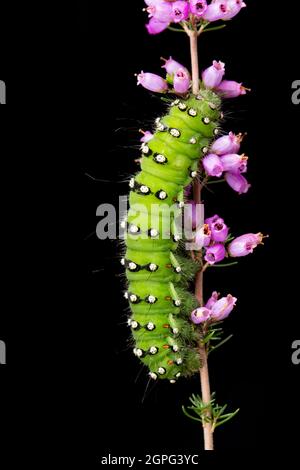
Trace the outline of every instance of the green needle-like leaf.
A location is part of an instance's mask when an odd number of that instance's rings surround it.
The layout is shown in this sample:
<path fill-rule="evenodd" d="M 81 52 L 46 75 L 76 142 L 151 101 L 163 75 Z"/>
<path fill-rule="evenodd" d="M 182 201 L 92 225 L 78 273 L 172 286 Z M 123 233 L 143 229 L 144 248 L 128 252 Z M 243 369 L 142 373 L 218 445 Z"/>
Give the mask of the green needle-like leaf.
<path fill-rule="evenodd" d="M 236 262 L 226 263 L 221 264 L 223 263 L 221 263 L 208 266 L 208 267 L 213 268 L 229 267 L 230 266 L 236 265 L 238 264 L 237 260 Z"/>
<path fill-rule="evenodd" d="M 216 423 L 214 427 L 216 428 L 217 427 L 225 423 L 231 419 L 235 416 L 236 416 L 239 411 L 239 409 L 238 408 L 235 412 L 224 415 L 220 417 L 221 420 Z"/>
<path fill-rule="evenodd" d="M 225 25 L 215 26 L 217 27 L 205 28 L 202 32 L 202 33 L 214 31 L 220 30 L 225 28 L 228 25 L 223 24 Z"/>
<path fill-rule="evenodd" d="M 177 28 L 169 26 L 168 29 L 175 32 L 185 33 L 186 32 L 182 29 Z"/>

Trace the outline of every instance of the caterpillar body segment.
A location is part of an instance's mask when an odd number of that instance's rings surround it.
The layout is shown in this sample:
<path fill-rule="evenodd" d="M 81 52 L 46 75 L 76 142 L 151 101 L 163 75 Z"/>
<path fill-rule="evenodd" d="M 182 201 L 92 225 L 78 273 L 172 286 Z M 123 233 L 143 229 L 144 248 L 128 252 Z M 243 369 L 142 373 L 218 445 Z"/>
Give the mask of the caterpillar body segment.
<path fill-rule="evenodd" d="M 134 353 L 149 369 L 149 376 L 154 379 L 165 378 L 174 383 L 180 376 L 187 376 L 198 370 L 200 364 L 197 349 L 197 337 L 193 325 L 189 319 L 190 313 L 197 303 L 194 297 L 187 289 L 194 263 L 180 254 L 179 238 L 176 231 L 175 219 L 182 210 L 183 190 L 197 175 L 200 160 L 208 151 L 213 139 L 218 135 L 221 103 L 220 97 L 210 90 L 202 90 L 198 96 L 191 95 L 188 99 L 177 99 L 172 102 L 166 115 L 156 120 L 153 138 L 142 146 L 141 171 L 130 180 L 129 210 L 127 216 L 126 252 L 122 262 L 125 268 L 128 284 L 125 296 L 129 302 L 131 310 L 131 316 L 128 321 L 135 342 Z"/>

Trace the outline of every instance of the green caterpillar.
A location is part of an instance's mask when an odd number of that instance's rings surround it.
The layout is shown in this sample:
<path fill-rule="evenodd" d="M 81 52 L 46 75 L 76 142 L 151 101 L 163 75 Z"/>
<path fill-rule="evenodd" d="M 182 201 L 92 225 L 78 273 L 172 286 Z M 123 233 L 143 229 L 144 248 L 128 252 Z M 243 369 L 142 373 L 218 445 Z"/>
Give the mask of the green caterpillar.
<path fill-rule="evenodd" d="M 184 189 L 197 175 L 200 158 L 207 153 L 212 140 L 219 132 L 219 121 L 221 117 L 221 98 L 211 90 L 202 89 L 197 96 L 191 95 L 186 99 L 177 99 L 171 103 L 165 116 L 156 120 L 156 127 L 154 135 L 150 141 L 142 145 L 141 171 L 130 182 L 131 191 L 129 198 L 130 208 L 123 226 L 126 226 L 126 253 L 121 262 L 126 268 L 128 288 L 124 295 L 129 301 L 132 314 L 128 321 L 135 342 L 134 353 L 149 369 L 149 376 L 153 379 L 168 379 L 172 384 L 181 376 L 187 376 L 198 370 L 200 365 L 194 326 L 189 320 L 191 310 L 197 306 L 196 298 L 187 290 L 191 271 L 195 263 L 180 254 L 180 247 L 173 214 L 170 221 L 167 209 L 177 203 L 180 212 L 184 201 Z M 150 211 L 154 205 L 158 205 L 159 211 L 150 217 Z M 141 210 L 131 210 L 141 204 Z"/>

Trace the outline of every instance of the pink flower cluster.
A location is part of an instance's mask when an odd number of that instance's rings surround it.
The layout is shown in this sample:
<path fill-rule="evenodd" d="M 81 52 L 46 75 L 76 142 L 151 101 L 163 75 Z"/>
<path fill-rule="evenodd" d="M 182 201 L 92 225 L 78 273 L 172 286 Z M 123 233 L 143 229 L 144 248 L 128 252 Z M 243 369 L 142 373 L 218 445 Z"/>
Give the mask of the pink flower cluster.
<path fill-rule="evenodd" d="M 229 256 L 232 257 L 242 257 L 252 253 L 257 246 L 262 243 L 264 236 L 260 233 L 255 234 L 249 233 L 233 239 L 230 243 L 227 242 L 229 234 L 229 229 L 222 218 L 217 215 L 213 215 L 215 216 L 205 219 L 203 227 L 196 228 L 195 241 L 196 249 L 199 250 L 204 249 L 205 251 L 204 260 L 210 265 L 220 262 Z M 191 213 L 192 218 L 191 225 L 195 228 L 197 221 L 197 215 L 195 209 Z M 189 204 L 191 204 L 193 210 L 195 205 L 194 201 L 190 201 Z"/>
<path fill-rule="evenodd" d="M 219 138 L 213 143 L 208 154 L 203 158 L 202 162 L 205 172 L 209 176 L 221 177 L 223 174 L 225 179 L 231 188 L 240 194 L 246 193 L 251 186 L 243 175 L 241 174 L 247 172 L 247 165 L 248 157 L 244 154 L 239 154 L 240 144 L 243 138 L 241 134 L 236 135 L 232 132 Z"/>
<path fill-rule="evenodd" d="M 238 299 L 229 294 L 225 297 L 219 299 L 219 295 L 217 292 L 213 292 L 210 298 L 204 307 L 196 308 L 191 314 L 191 319 L 194 324 L 200 324 L 206 322 L 212 322 L 210 323 L 221 321 L 228 317 L 231 312 L 236 304 L 237 300 Z"/>
<path fill-rule="evenodd" d="M 243 86 L 242 84 L 235 81 L 229 80 L 223 80 L 225 72 L 225 65 L 223 62 L 214 60 L 211 66 L 206 69 L 202 72 L 202 79 L 203 83 L 206 88 L 212 89 L 218 93 L 224 98 L 233 98 L 237 97 L 241 95 L 245 95 L 248 89 Z"/>
<path fill-rule="evenodd" d="M 190 87 L 191 81 L 191 77 L 189 72 L 186 67 L 185 67 L 171 57 L 167 60 L 163 59 L 166 63 L 161 67 L 165 69 L 167 77 L 165 79 L 158 75 L 150 73 L 144 73 L 143 71 L 137 75 L 138 84 L 151 91 L 161 93 L 166 93 L 167 91 L 172 91 L 177 94 L 182 95 L 187 93 Z M 173 89 L 169 90 L 169 84 L 173 85 Z"/>
<path fill-rule="evenodd" d="M 165 30 L 172 23 L 179 23 L 183 21 L 193 20 L 193 22 L 212 22 L 220 20 L 226 21 L 229 20 L 238 14 L 242 8 L 246 6 L 243 0 L 212 0 L 209 5 L 206 0 L 144 0 L 147 6 L 145 10 L 148 14 L 150 21 L 146 26 L 149 34 L 157 34 Z"/>
<path fill-rule="evenodd" d="M 164 93 L 171 91 L 179 95 L 184 95 L 189 91 L 191 83 L 191 76 L 188 69 L 171 57 L 168 59 L 163 59 L 165 63 L 162 67 L 166 72 L 166 79 L 156 74 L 142 72 L 137 75 L 138 84 L 151 91 L 159 93 Z M 230 80 L 222 80 L 225 73 L 225 65 L 223 62 L 214 60 L 212 66 L 209 67 L 202 72 L 202 81 L 205 88 L 212 89 L 223 98 L 232 98 L 246 94 L 247 89 L 240 83 Z M 173 86 L 173 89 L 169 90 L 169 85 Z"/>

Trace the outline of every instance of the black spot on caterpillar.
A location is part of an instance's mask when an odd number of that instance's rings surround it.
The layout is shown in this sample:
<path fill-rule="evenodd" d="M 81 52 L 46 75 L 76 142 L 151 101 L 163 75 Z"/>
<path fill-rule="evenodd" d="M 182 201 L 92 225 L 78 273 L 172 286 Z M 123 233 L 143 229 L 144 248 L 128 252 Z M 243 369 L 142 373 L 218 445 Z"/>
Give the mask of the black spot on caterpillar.
<path fill-rule="evenodd" d="M 199 366 L 195 329 L 189 318 L 191 311 L 196 305 L 195 297 L 186 289 L 186 277 L 193 268 L 190 260 L 179 256 L 178 247 L 178 239 L 172 220 L 168 219 L 169 237 L 165 237 L 163 225 L 164 219 L 164 210 L 149 218 L 153 205 L 163 205 L 172 206 L 175 202 L 183 202 L 183 190 L 197 174 L 199 160 L 208 150 L 213 138 L 218 132 L 218 127 L 221 116 L 221 98 L 210 90 L 201 90 L 198 96 L 192 95 L 186 99 L 177 99 L 172 102 L 166 115 L 156 120 L 156 127 L 154 135 L 148 143 L 142 145 L 141 171 L 129 182 L 131 190 L 129 198 L 130 208 L 140 203 L 145 209 L 140 210 L 137 223 L 137 213 L 130 210 L 127 215 L 127 224 L 126 253 L 121 262 L 126 268 L 128 287 L 125 297 L 129 300 L 132 315 L 128 322 L 135 342 L 134 354 L 149 368 L 151 379 L 166 378 L 173 383 L 181 376 L 186 376 L 198 370 Z"/>

